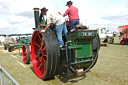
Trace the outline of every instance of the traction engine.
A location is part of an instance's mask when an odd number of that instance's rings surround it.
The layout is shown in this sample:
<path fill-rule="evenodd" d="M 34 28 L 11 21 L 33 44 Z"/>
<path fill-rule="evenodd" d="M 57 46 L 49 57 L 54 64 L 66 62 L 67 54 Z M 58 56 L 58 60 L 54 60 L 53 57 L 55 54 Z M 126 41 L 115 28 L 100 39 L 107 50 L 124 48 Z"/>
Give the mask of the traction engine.
<path fill-rule="evenodd" d="M 98 52 L 100 48 L 100 41 L 99 36 L 97 30 L 92 30 L 86 29 L 79 27 L 79 29 L 75 30 L 72 32 L 68 32 L 67 35 L 66 39 L 65 44 L 62 48 L 59 48 L 58 43 L 58 41 L 56 35 L 54 31 L 55 27 L 51 24 L 49 29 L 44 33 L 41 32 L 41 30 L 45 28 L 45 21 L 44 16 L 40 13 L 39 12 L 39 8 L 34 8 L 35 24 L 34 33 L 33 31 L 31 42 L 31 46 L 27 45 L 24 45 L 22 50 L 22 54 L 24 63 L 28 64 L 30 63 L 30 59 L 32 59 L 33 67 L 35 72 L 38 77 L 44 80 L 47 79 L 53 78 L 57 73 L 59 67 L 60 67 L 64 68 L 63 73 L 64 71 L 66 75 L 70 75 L 74 74 L 78 72 L 77 70 L 82 69 L 82 71 L 83 73 L 88 71 L 96 64 L 98 57 Z M 29 48 L 30 46 L 31 48 L 31 49 Z"/>

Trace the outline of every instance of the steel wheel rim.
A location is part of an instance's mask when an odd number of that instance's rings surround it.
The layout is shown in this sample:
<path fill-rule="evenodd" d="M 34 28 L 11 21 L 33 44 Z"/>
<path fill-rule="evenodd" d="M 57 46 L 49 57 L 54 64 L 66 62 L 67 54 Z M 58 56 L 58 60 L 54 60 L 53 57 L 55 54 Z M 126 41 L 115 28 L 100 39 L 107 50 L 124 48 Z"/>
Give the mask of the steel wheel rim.
<path fill-rule="evenodd" d="M 47 49 L 45 44 L 45 40 L 41 38 L 43 38 L 43 36 L 41 32 L 37 30 L 38 31 L 34 31 L 34 33 L 32 37 L 31 49 L 32 51 L 32 59 L 33 65 L 35 72 L 39 78 L 43 78 L 46 74 L 47 64 Z"/>

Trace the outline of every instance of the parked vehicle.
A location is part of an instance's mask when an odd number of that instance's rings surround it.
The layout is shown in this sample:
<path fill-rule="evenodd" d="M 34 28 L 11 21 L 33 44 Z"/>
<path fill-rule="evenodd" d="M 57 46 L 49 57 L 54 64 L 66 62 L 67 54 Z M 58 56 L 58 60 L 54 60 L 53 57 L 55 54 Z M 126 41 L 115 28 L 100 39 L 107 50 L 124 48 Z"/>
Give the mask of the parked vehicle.
<path fill-rule="evenodd" d="M 118 30 L 120 34 L 120 37 L 122 37 L 122 40 L 120 42 L 121 45 L 125 45 L 128 44 L 128 25 L 123 25 L 125 26 L 120 26 L 119 25 Z"/>
<path fill-rule="evenodd" d="M 108 30 L 105 29 L 107 28 L 98 28 L 99 36 L 101 41 L 104 42 L 105 41 L 109 43 L 109 44 L 113 44 L 114 40 L 114 38 L 113 33 L 108 31 Z"/>
<path fill-rule="evenodd" d="M 20 42 L 26 44 L 31 44 L 31 37 L 27 37 L 29 36 L 25 37 L 21 37 Z"/>

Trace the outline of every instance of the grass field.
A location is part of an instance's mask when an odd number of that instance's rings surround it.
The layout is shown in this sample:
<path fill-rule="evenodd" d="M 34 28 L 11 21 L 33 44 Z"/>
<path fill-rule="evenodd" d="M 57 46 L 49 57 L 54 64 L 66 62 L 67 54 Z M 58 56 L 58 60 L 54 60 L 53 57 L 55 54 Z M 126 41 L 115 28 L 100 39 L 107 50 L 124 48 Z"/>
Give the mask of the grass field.
<path fill-rule="evenodd" d="M 21 85 L 128 85 L 128 45 L 121 45 L 120 46 L 119 41 L 117 37 L 114 42 L 114 44 L 109 44 L 108 47 L 101 47 L 99 52 L 99 56 L 98 60 L 96 64 L 90 71 L 86 73 L 81 76 L 74 76 L 68 77 L 64 75 L 60 72 L 58 74 L 55 78 L 55 79 L 44 81 L 38 78 L 35 74 L 33 68 L 32 63 L 32 61 L 30 65 L 28 65 L 24 64 L 22 60 L 22 56 L 16 55 L 17 54 L 13 52 L 9 53 L 5 51 L 4 51 L 2 47 L 0 49 L 0 64 L 15 80 Z M 26 68 L 22 66 L 18 63 L 18 61 L 25 65 L 26 67 Z M 12 56 L 10 55 L 14 55 L 14 53 L 17 58 L 10 57 Z"/>

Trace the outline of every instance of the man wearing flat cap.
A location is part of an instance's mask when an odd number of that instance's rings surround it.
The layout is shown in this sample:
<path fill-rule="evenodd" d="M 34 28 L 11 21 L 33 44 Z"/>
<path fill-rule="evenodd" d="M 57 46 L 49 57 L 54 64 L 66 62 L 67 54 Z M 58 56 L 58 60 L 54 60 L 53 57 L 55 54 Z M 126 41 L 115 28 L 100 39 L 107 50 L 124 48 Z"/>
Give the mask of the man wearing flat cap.
<path fill-rule="evenodd" d="M 70 30 L 74 29 L 76 26 L 77 25 L 79 24 L 79 20 L 78 9 L 72 5 L 73 2 L 72 1 L 68 1 L 66 5 L 67 6 L 69 7 L 63 15 L 64 16 L 68 15 L 69 19 L 69 26 Z"/>
<path fill-rule="evenodd" d="M 49 29 L 50 23 L 54 23 L 56 26 L 56 33 L 58 41 L 59 47 L 62 47 L 63 46 L 62 33 L 63 31 L 65 36 L 66 36 L 68 31 L 67 31 L 65 19 L 63 18 L 64 17 L 59 14 L 58 13 L 57 11 L 53 10 L 49 10 L 44 7 L 44 8 L 41 9 L 41 13 L 44 15 L 46 15 L 47 24 L 45 30 L 41 30 L 41 32 L 43 32 L 47 31 L 48 27 Z"/>

